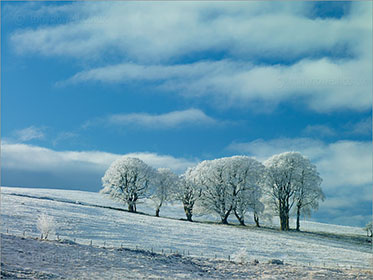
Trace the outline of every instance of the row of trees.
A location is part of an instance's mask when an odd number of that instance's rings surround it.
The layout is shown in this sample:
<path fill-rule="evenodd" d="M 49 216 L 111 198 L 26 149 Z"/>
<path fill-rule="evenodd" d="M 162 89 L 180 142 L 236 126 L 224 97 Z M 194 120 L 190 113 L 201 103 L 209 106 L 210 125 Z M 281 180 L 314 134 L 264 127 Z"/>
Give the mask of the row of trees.
<path fill-rule="evenodd" d="M 126 204 L 130 212 L 136 212 L 136 203 L 142 198 L 151 198 L 154 202 L 156 216 L 159 216 L 162 205 L 168 201 L 182 201 L 187 221 L 192 221 L 193 213 L 196 208 L 205 213 L 212 213 L 219 216 L 223 224 L 227 224 L 229 216 L 234 215 L 241 225 L 245 224 L 244 215 L 250 210 L 253 214 L 255 223 L 259 227 L 261 217 L 266 214 L 279 215 L 281 230 L 289 230 L 289 218 L 292 213 L 296 213 L 297 221 L 296 230 L 300 229 L 300 215 L 310 215 L 311 211 L 318 208 L 319 201 L 324 199 L 324 195 L 320 186 L 322 181 L 314 165 L 308 159 L 298 152 L 287 152 L 273 156 L 263 163 L 246 156 L 235 156 L 203 161 L 193 167 L 186 170 L 184 174 L 178 176 L 169 169 L 163 168 L 155 170 L 137 158 L 124 157 L 113 162 L 102 179 L 103 186 L 102 193 Z"/>

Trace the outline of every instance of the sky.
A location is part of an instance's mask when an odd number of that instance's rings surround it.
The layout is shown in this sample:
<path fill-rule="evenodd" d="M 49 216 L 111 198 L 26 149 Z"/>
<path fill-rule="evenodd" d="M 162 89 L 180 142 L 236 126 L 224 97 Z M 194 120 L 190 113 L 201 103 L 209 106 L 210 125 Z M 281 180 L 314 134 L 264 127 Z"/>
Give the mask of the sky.
<path fill-rule="evenodd" d="M 180 174 L 200 161 L 234 155 L 249 155 L 263 162 L 272 155 L 287 151 L 300 151 L 315 164 L 323 180 L 322 186 L 327 198 L 311 218 L 316 221 L 357 226 L 364 226 L 372 217 L 372 2 L 106 2 L 1 2 L 1 7 L 1 185 L 8 186 L 78 189 L 98 192 L 101 187 L 101 178 L 111 162 L 124 155 L 140 158 L 153 167 L 168 167 Z"/>

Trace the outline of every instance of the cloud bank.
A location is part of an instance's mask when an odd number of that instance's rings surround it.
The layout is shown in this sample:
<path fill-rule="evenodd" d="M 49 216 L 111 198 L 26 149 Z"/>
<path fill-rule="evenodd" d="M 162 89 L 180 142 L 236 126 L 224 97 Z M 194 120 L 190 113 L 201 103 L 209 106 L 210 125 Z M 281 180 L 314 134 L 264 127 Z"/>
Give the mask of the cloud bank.
<path fill-rule="evenodd" d="M 134 157 L 139 158 L 154 168 L 167 167 L 178 173 L 182 172 L 187 168 L 195 164 L 196 161 L 182 158 L 178 158 L 168 155 L 161 155 L 154 153 L 141 152 L 122 155 L 98 151 L 58 151 L 34 145 L 14 143 L 2 143 L 2 184 L 11 186 L 46 187 L 53 187 L 70 188 L 97 191 L 101 185 L 101 178 L 106 170 L 113 161 L 123 156 Z M 39 183 L 34 184 L 35 180 Z"/>
<path fill-rule="evenodd" d="M 260 3 L 252 2 L 228 3 L 222 2 L 212 3 L 170 3 L 117 2 L 113 3 L 76 3 L 57 10 L 53 7 L 44 7 L 38 12 L 45 16 L 57 13 L 64 15 L 68 20 L 60 23 L 28 29 L 20 29 L 11 35 L 11 43 L 19 54 L 38 54 L 46 56 L 66 56 L 84 60 L 90 66 L 61 83 L 66 84 L 98 81 L 104 83 L 154 83 L 161 89 L 191 98 L 210 96 L 218 103 L 227 106 L 238 106 L 258 101 L 265 106 L 298 99 L 306 104 L 310 109 L 323 112 L 345 109 L 363 111 L 371 108 L 372 61 L 371 22 L 371 2 L 353 2 L 341 17 L 314 17 L 314 3 Z M 114 55 L 119 59 L 105 66 L 105 57 Z M 69 20 L 69 11 L 78 16 Z"/>

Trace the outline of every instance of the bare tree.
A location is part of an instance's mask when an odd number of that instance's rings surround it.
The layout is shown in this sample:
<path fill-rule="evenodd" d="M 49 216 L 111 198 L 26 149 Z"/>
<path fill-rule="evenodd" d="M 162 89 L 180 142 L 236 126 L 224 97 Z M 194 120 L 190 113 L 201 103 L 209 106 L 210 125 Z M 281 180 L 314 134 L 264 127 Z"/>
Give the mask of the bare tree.
<path fill-rule="evenodd" d="M 154 169 L 150 167 L 138 158 L 123 157 L 115 161 L 114 161 L 105 173 L 104 177 L 102 178 L 103 188 L 100 193 L 107 195 L 113 199 L 124 203 L 128 205 L 128 212 L 137 212 L 136 205 L 138 200 L 147 196 L 149 187 L 156 177 L 156 173 Z"/>

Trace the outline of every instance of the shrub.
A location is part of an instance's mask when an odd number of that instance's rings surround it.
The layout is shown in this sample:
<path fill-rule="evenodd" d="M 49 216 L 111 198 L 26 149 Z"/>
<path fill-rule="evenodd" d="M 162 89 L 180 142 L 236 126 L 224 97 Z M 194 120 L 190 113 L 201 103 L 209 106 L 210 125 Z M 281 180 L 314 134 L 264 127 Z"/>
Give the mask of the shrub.
<path fill-rule="evenodd" d="M 38 217 L 37 223 L 37 227 L 41 234 L 41 239 L 47 239 L 49 235 L 54 234 L 55 230 L 55 223 L 54 218 L 43 213 Z"/>

